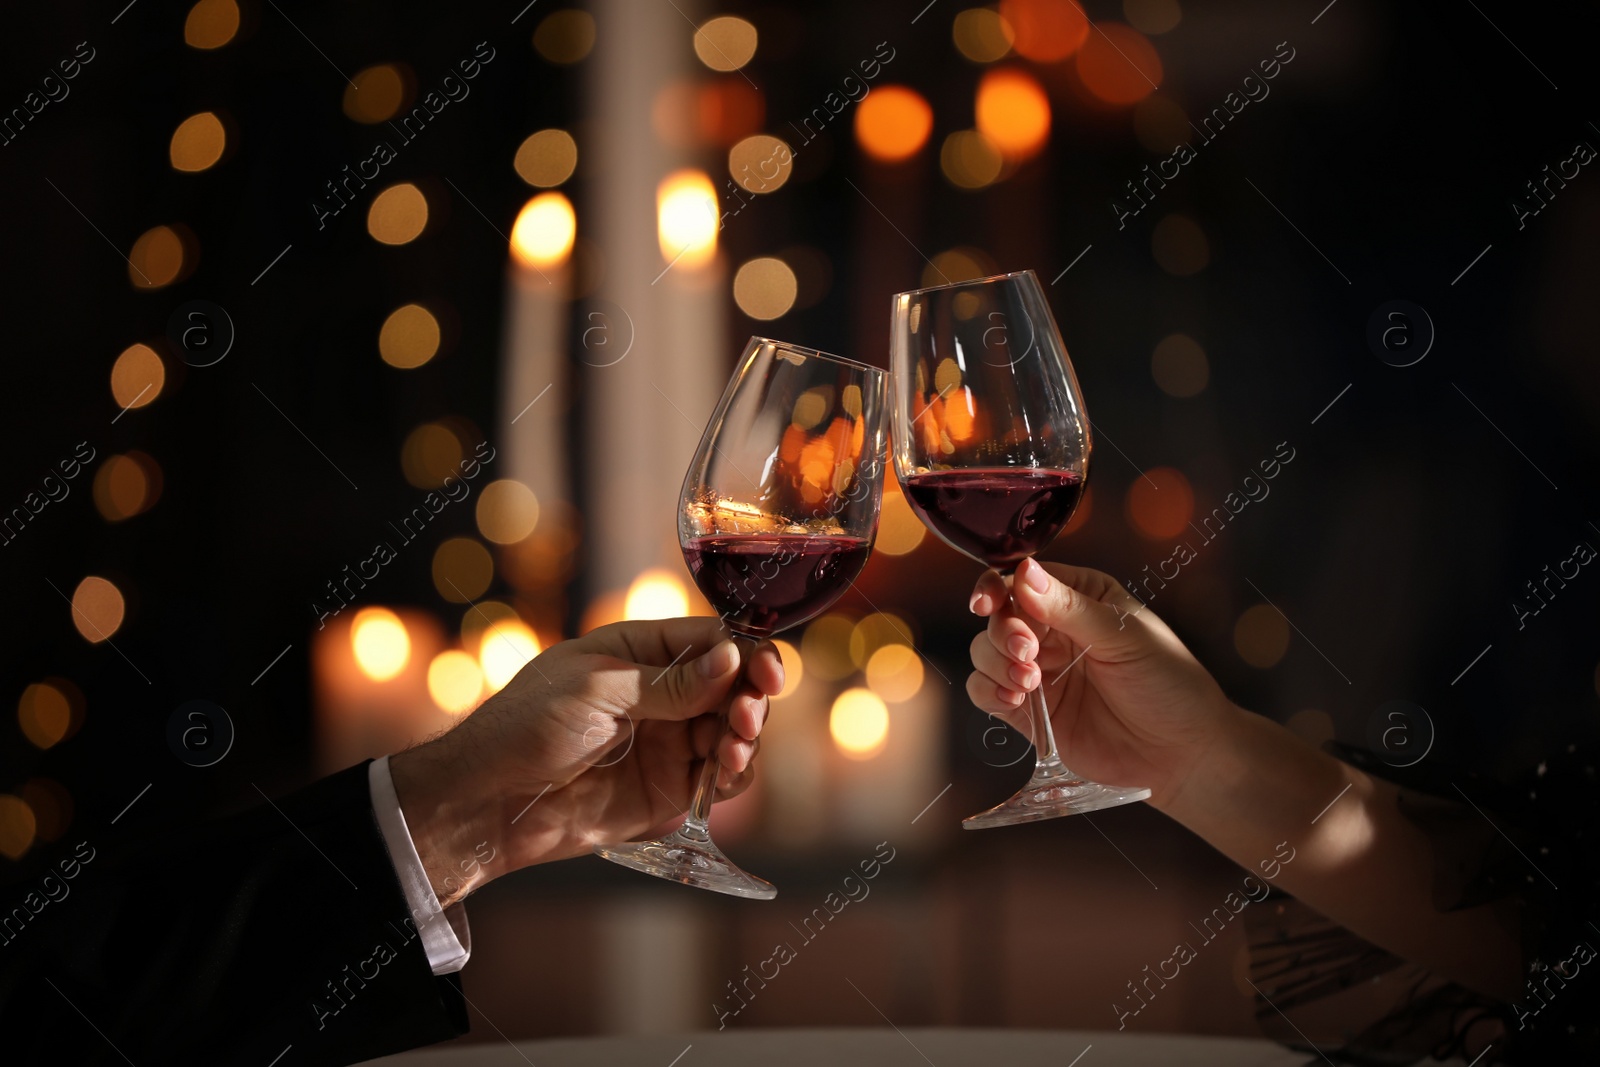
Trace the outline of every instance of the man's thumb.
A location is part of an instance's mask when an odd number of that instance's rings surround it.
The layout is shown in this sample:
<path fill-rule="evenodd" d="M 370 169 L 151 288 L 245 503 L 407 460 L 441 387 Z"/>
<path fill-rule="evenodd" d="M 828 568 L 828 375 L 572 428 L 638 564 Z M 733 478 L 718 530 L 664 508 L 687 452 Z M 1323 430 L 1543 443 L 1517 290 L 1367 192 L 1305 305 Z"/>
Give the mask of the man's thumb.
<path fill-rule="evenodd" d="M 699 656 L 659 670 L 642 691 L 637 711 L 642 719 L 684 720 L 714 710 L 726 695 L 741 666 L 741 656 L 737 645 L 731 640 L 721 640 Z"/>

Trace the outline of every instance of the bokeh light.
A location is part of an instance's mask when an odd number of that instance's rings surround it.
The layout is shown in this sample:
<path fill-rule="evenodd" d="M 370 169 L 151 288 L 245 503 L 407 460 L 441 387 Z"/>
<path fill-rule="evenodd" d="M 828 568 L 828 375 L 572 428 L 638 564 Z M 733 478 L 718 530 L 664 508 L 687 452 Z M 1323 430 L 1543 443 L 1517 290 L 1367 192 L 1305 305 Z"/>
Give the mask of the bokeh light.
<path fill-rule="evenodd" d="M 1074 510 L 1066 525 L 1062 529 L 1060 536 L 1067 536 L 1086 526 L 1092 515 L 1095 496 L 1093 486 L 1085 486 Z"/>
<path fill-rule="evenodd" d="M 534 196 L 523 207 L 516 218 L 511 234 L 511 251 L 516 262 L 531 269 L 554 268 L 566 262 L 572 250 L 576 235 L 576 216 L 570 201 L 560 192 L 551 191 Z"/>
<path fill-rule="evenodd" d="M 1100 100 L 1113 105 L 1124 106 L 1136 103 L 1156 90 L 1163 80 L 1163 68 L 1157 51 L 1144 35 L 1124 24 L 1100 21 L 1084 43 L 1075 60 L 1078 75 L 1087 90 Z"/>
<path fill-rule="evenodd" d="M 464 651 L 447 650 L 436 655 L 430 663 L 427 673 L 427 686 L 430 697 L 441 710 L 453 715 L 461 715 L 474 709 L 483 697 L 484 676 L 476 659 Z"/>
<path fill-rule="evenodd" d="M 173 226 L 159 225 L 144 232 L 135 242 L 128 254 L 130 282 L 137 288 L 146 289 L 161 288 L 171 284 L 187 273 L 189 262 L 188 248 L 193 240 Z"/>
<path fill-rule="evenodd" d="M 859 668 L 864 668 L 871 657 L 877 650 L 887 645 L 897 643 L 909 643 L 912 639 L 911 627 L 903 618 L 889 613 L 875 612 L 864 617 L 854 625 L 850 639 L 849 650 L 852 663 Z"/>
<path fill-rule="evenodd" d="M 851 759 L 864 760 L 877 755 L 885 746 L 889 730 L 889 713 L 883 699 L 871 690 L 857 687 L 845 690 L 834 701 L 829 718 L 829 728 L 833 741 L 840 752 Z"/>
<path fill-rule="evenodd" d="M 1126 19 L 1135 29 L 1147 34 L 1160 34 L 1168 32 L 1177 27 L 1182 19 L 1182 13 L 1178 0 L 1124 0 L 1123 6 Z"/>
<path fill-rule="evenodd" d="M 910 553 L 922 543 L 927 532 L 924 525 L 912 510 L 901 492 L 897 482 L 893 479 L 888 479 L 884 487 L 878 531 L 874 546 L 875 551 L 891 556 L 900 556 Z"/>
<path fill-rule="evenodd" d="M 82 718 L 83 697 L 77 687 L 62 679 L 51 678 L 26 686 L 19 699 L 17 713 L 19 728 L 29 742 L 40 749 L 48 749 L 70 737 L 76 730 Z"/>
<path fill-rule="evenodd" d="M 1151 239 L 1152 255 L 1163 270 L 1175 276 L 1186 277 L 1197 273 L 1208 265 L 1210 257 L 1209 243 L 1204 232 L 1196 222 L 1182 214 L 1170 214 L 1161 219 L 1153 229 Z"/>
<path fill-rule="evenodd" d="M 153 458 L 141 452 L 136 451 L 125 454 L 108 456 L 96 471 L 90 492 L 97 510 L 106 520 L 114 522 L 122 521 L 147 511 L 159 498 L 162 483 L 160 467 Z"/>
<path fill-rule="evenodd" d="M 181 172 L 201 172 L 213 166 L 222 156 L 226 147 L 227 139 L 223 124 L 216 114 L 206 111 L 191 116 L 180 123 L 169 141 L 169 156 L 172 167 Z"/>
<path fill-rule="evenodd" d="M 416 185 L 408 182 L 394 185 L 382 190 L 373 200 L 368 212 L 367 227 L 372 237 L 381 243 L 394 246 L 408 243 L 421 235 L 428 223 L 429 207 L 426 197 Z"/>
<path fill-rule="evenodd" d="M 481 490 L 476 506 L 476 519 L 479 530 L 486 539 L 492 542 L 509 545 L 521 541 L 531 534 L 537 525 L 540 515 L 539 503 L 531 488 L 518 480 L 502 479 L 490 483 Z"/>
<path fill-rule="evenodd" d="M 136 343 L 123 350 L 114 363 L 111 372 L 111 390 L 116 403 L 124 409 L 145 407 L 159 396 L 165 380 L 165 367 L 158 354 L 147 345 Z"/>
<path fill-rule="evenodd" d="M 519 618 L 498 619 L 484 628 L 479 639 L 479 661 L 485 681 L 491 690 L 499 691 L 529 662 L 541 651 L 539 642 L 531 628 Z"/>
<path fill-rule="evenodd" d="M 925 675 L 922 658 L 914 649 L 903 644 L 888 644 L 875 651 L 867 662 L 865 670 L 868 687 L 886 701 L 901 702 L 911 699 L 922 687 Z"/>
<path fill-rule="evenodd" d="M 1047 143 L 1051 124 L 1051 110 L 1047 95 L 1037 80 L 1023 70 L 1008 67 L 987 71 L 979 82 L 976 100 L 976 126 L 1006 159 L 1020 161 L 1036 155 Z"/>
<path fill-rule="evenodd" d="M 474 538 L 462 536 L 447 539 L 436 548 L 432 562 L 432 578 L 437 591 L 445 600 L 455 603 L 470 603 L 487 591 L 494 577 L 494 561 L 488 549 Z"/>
<path fill-rule="evenodd" d="M 1287 651 L 1290 637 L 1289 627 L 1280 612 L 1266 604 L 1258 604 L 1247 609 L 1241 614 L 1234 627 L 1234 644 L 1239 655 L 1247 663 L 1260 669 L 1268 669 L 1279 663 Z"/>
<path fill-rule="evenodd" d="M 1189 481 L 1180 470 L 1170 467 L 1155 467 L 1134 478 L 1129 487 L 1126 498 L 1127 518 L 1137 533 L 1149 540 L 1170 540 L 1187 530 L 1193 515 L 1194 497 Z"/>
<path fill-rule="evenodd" d="M 758 44 L 758 34 L 754 25 L 744 19 L 732 16 L 719 16 L 708 20 L 699 26 L 693 38 L 694 51 L 704 65 L 715 71 L 724 72 L 738 70 L 753 58 Z"/>
<path fill-rule="evenodd" d="M 941 146 L 940 160 L 941 170 L 952 184 L 965 189 L 978 189 L 993 183 L 1000 176 L 1003 166 L 1003 159 L 999 151 L 985 135 L 976 130 L 959 130 L 948 135 Z"/>
<path fill-rule="evenodd" d="M 117 632 L 124 620 L 126 608 L 124 597 L 116 585 L 102 577 L 90 575 L 84 578 L 75 589 L 71 601 L 73 623 L 81 635 L 92 644 L 108 640 Z"/>
<path fill-rule="evenodd" d="M 190 10 L 185 20 L 184 31 L 185 42 L 190 46 L 200 50 L 212 50 L 222 47 L 234 38 L 239 29 L 241 16 L 236 0 L 199 0 Z"/>
<path fill-rule="evenodd" d="M 967 59 L 980 63 L 989 63 L 1000 59 L 1010 53 L 1015 35 L 1010 23 L 998 12 L 990 8 L 971 8 L 958 13 L 953 21 L 952 36 L 955 46 Z"/>
<path fill-rule="evenodd" d="M 36 820 L 36 832 L 38 840 L 45 842 L 57 841 L 71 825 L 74 807 L 71 796 L 60 783 L 48 778 L 37 777 L 27 781 L 17 793 L 33 812 Z"/>
<path fill-rule="evenodd" d="M 804 679 L 804 665 L 802 656 L 799 650 L 789 642 L 775 639 L 773 643 L 780 655 L 783 665 L 785 677 L 783 688 L 772 699 L 782 699 L 791 695 Z"/>
<path fill-rule="evenodd" d="M 642 620 L 675 618 L 689 615 L 688 595 L 685 585 L 676 574 L 661 568 L 653 568 L 643 571 L 629 586 L 622 607 L 625 620 Z"/>
<path fill-rule="evenodd" d="M 35 816 L 30 806 L 20 797 L 9 794 L 0 794 L 0 854 L 13 861 L 21 859 L 34 844 L 37 826 Z"/>
<path fill-rule="evenodd" d="M 381 64 L 365 68 L 356 74 L 344 91 L 342 105 L 344 113 L 353 120 L 366 124 L 383 123 L 395 117 L 407 103 L 409 80 L 405 72 L 395 64 Z"/>
<path fill-rule="evenodd" d="M 914 90 L 898 85 L 884 85 L 872 91 L 857 104 L 854 123 L 855 137 L 862 150 L 874 158 L 886 162 L 898 162 L 909 159 L 920 151 L 926 143 L 932 130 L 933 112 L 927 100 Z"/>
<path fill-rule="evenodd" d="M 533 35 L 533 45 L 538 54 L 548 61 L 560 65 L 570 65 L 582 61 L 593 48 L 596 37 L 596 23 L 588 12 L 577 9 L 566 9 L 549 14 L 538 24 Z"/>
<path fill-rule="evenodd" d="M 441 330 L 437 319 L 429 310 L 419 304 L 407 304 L 398 308 L 387 316 L 380 329 L 378 345 L 381 357 L 389 365 L 404 369 L 415 368 L 428 362 L 438 352 L 441 340 Z"/>
<path fill-rule="evenodd" d="M 659 183 L 657 193 L 659 242 L 662 255 L 667 262 L 691 268 L 705 265 L 715 257 L 720 220 L 715 189 L 709 177 L 702 171 L 686 169 L 671 173 Z"/>
<path fill-rule="evenodd" d="M 852 617 L 839 613 L 828 613 L 814 620 L 806 629 L 801 639 L 801 648 L 808 670 L 820 680 L 835 681 L 854 673 L 856 666 L 850 655 L 850 644 L 856 623 Z"/>
<path fill-rule="evenodd" d="M 766 134 L 757 134 L 739 140 L 728 152 L 729 175 L 745 190 L 755 193 L 770 193 L 785 185 L 793 169 L 793 152 L 788 143 L 779 138 Z"/>
<path fill-rule="evenodd" d="M 1031 60 L 1044 63 L 1055 62 L 1066 58 L 1083 46 L 1090 35 L 1089 22 L 1080 5 L 1074 0 L 1002 0 L 998 11 L 1013 30 L 1013 46 L 1018 53 Z"/>
<path fill-rule="evenodd" d="M 578 153 L 576 141 L 567 131 L 559 129 L 544 129 L 529 135 L 519 146 L 513 160 L 514 168 L 523 181 L 532 186 L 543 188 L 558 186 L 571 177 L 577 165 Z"/>
<path fill-rule="evenodd" d="M 749 317 L 763 321 L 777 319 L 789 311 L 794 305 L 798 290 L 796 274 L 783 260 L 773 257 L 759 257 L 742 264 L 735 275 L 732 288 L 735 304 Z"/>
<path fill-rule="evenodd" d="M 1174 333 L 1161 340 L 1153 350 L 1151 363 L 1152 375 L 1159 388 L 1170 396 L 1181 398 L 1192 397 L 1202 392 L 1208 384 L 1209 370 L 1205 352 L 1197 341 L 1185 334 Z"/>
<path fill-rule="evenodd" d="M 401 619 L 392 611 L 379 607 L 369 607 L 357 612 L 351 630 L 352 651 L 359 669 L 372 681 L 381 682 L 392 679 L 404 669 L 410 658 L 411 644 L 409 634 Z"/>
<path fill-rule="evenodd" d="M 455 431 L 443 423 L 434 422 L 420 425 L 408 435 L 402 448 L 401 466 L 407 481 L 418 488 L 433 489 L 440 487 L 446 477 L 460 474 L 459 465 L 464 457 L 463 446 Z"/>

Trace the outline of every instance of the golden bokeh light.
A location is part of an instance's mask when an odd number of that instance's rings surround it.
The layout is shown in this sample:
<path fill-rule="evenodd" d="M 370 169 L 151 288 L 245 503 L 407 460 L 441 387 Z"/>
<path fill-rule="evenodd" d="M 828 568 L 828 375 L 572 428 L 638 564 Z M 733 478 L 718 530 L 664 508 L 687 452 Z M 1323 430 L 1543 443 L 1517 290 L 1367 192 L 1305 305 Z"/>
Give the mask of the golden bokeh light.
<path fill-rule="evenodd" d="M 73 686 L 61 680 L 48 679 L 26 686 L 19 700 L 17 714 L 20 729 L 29 742 L 41 750 L 50 748 L 64 740 L 74 732 L 78 717 L 74 709 L 81 706 L 81 696 Z"/>
<path fill-rule="evenodd" d="M 29 806 L 35 815 L 37 839 L 44 842 L 57 841 L 71 825 L 74 805 L 70 794 L 60 783 L 48 778 L 37 777 L 28 780 L 17 793 Z"/>
<path fill-rule="evenodd" d="M 703 171 L 684 169 L 672 173 L 662 180 L 657 189 L 658 233 L 661 254 L 667 262 L 692 269 L 709 263 L 715 258 L 720 218 L 715 189 L 709 177 Z"/>
<path fill-rule="evenodd" d="M 570 65 L 579 62 L 588 56 L 594 45 L 596 37 L 596 23 L 588 12 L 577 9 L 565 9 L 550 14 L 539 23 L 533 34 L 533 45 L 538 54 L 548 61 L 560 65 Z"/>
<path fill-rule="evenodd" d="M 213 166 L 222 156 L 226 147 L 227 139 L 223 124 L 216 114 L 207 110 L 191 116 L 180 123 L 172 135 L 169 146 L 169 158 L 174 169 L 184 172 L 201 172 Z"/>
<path fill-rule="evenodd" d="M 922 287 L 929 287 L 982 278 L 996 273 L 992 261 L 980 250 L 968 247 L 960 247 L 937 253 L 924 267 L 922 273 Z"/>
<path fill-rule="evenodd" d="M 1074 0 L 1000 0 L 999 13 L 1013 30 L 1013 46 L 1018 53 L 1027 58 L 1042 63 L 1056 62 L 1066 58 L 1083 46 L 1090 35 L 1089 22 L 1081 6 Z"/>
<path fill-rule="evenodd" d="M 865 670 L 868 686 L 886 701 L 902 702 L 910 699 L 919 692 L 924 682 L 925 672 L 922 657 L 913 649 L 903 644 L 888 644 L 875 651 L 867 662 Z"/>
<path fill-rule="evenodd" d="M 856 666 L 850 655 L 850 644 L 856 621 L 850 616 L 838 613 L 828 613 L 814 620 L 806 629 L 801 639 L 801 649 L 808 670 L 818 678 L 825 681 L 836 681 L 854 673 Z"/>
<path fill-rule="evenodd" d="M 418 488 L 431 489 L 439 488 L 446 477 L 460 474 L 459 466 L 464 456 L 464 449 L 458 436 L 449 426 L 435 422 L 420 425 L 409 434 L 402 448 L 401 466 L 407 481 Z"/>
<path fill-rule="evenodd" d="M 241 18 L 240 10 L 235 0 L 199 0 L 190 10 L 185 20 L 184 39 L 189 46 L 201 50 L 213 50 L 221 47 L 232 41 L 239 29 Z"/>
<path fill-rule="evenodd" d="M 467 648 L 477 647 L 485 630 L 496 622 L 514 620 L 521 621 L 521 617 L 511 605 L 498 600 L 483 600 L 469 606 L 463 614 L 460 627 L 462 647 Z"/>
<path fill-rule="evenodd" d="M 408 78 L 398 66 L 391 64 L 381 64 L 366 68 L 356 74 L 344 91 L 342 104 L 344 113 L 353 120 L 366 124 L 383 123 L 395 117 L 407 103 L 408 89 Z"/>
<path fill-rule="evenodd" d="M 411 640 L 404 623 L 393 611 L 379 607 L 368 607 L 358 612 L 352 624 L 351 635 L 352 650 L 358 667 L 371 681 L 382 682 L 396 677 L 407 665 L 411 651 Z"/>
<path fill-rule="evenodd" d="M 1193 516 L 1194 497 L 1189 481 L 1180 471 L 1171 467 L 1157 467 L 1148 470 L 1133 479 L 1126 496 L 1126 511 L 1129 522 L 1142 537 L 1154 540 L 1170 540 L 1186 531 Z"/>
<path fill-rule="evenodd" d="M 874 547 L 875 551 L 891 556 L 900 556 L 913 552 L 923 541 L 927 532 L 926 528 L 910 507 L 894 479 L 888 479 L 884 487 L 878 531 Z"/>
<path fill-rule="evenodd" d="M 559 129 L 544 129 L 529 135 L 519 146 L 513 160 L 514 169 L 524 182 L 535 187 L 546 188 L 560 185 L 574 174 L 578 158 L 577 142 L 567 131 Z"/>
<path fill-rule="evenodd" d="M 529 662 L 541 651 L 539 641 L 531 628 L 519 618 L 497 620 L 484 628 L 479 639 L 479 661 L 485 681 L 492 691 L 499 691 Z"/>
<path fill-rule="evenodd" d="M 436 655 L 430 663 L 427 673 L 427 686 L 430 697 L 441 710 L 453 715 L 460 715 L 472 711 L 482 699 L 485 679 L 477 660 L 466 652 L 459 650 L 447 650 Z"/>
<path fill-rule="evenodd" d="M 1202 271 L 1209 263 L 1209 243 L 1203 230 L 1196 222 L 1184 215 L 1170 214 L 1161 219 L 1153 229 L 1151 239 L 1152 255 L 1163 270 L 1175 276 L 1186 277 Z"/>
<path fill-rule="evenodd" d="M 1077 531 L 1087 524 L 1093 512 L 1094 498 L 1094 490 L 1092 486 L 1085 486 L 1074 510 L 1066 525 L 1062 529 L 1060 536 L 1067 536 Z"/>
<path fill-rule="evenodd" d="M 29 805 L 20 797 L 9 794 L 0 794 L 0 854 L 13 861 L 21 859 L 32 846 L 35 840 L 37 825 L 34 813 Z"/>
<path fill-rule="evenodd" d="M 118 405 L 124 409 L 145 407 L 159 396 L 165 380 L 165 367 L 158 354 L 146 344 L 135 343 L 122 351 L 114 363 L 111 373 L 111 390 Z"/>
<path fill-rule="evenodd" d="M 788 143 L 779 138 L 766 134 L 757 134 L 739 140 L 728 152 L 729 175 L 744 189 L 753 193 L 770 193 L 782 187 L 788 180 L 793 168 L 793 152 Z"/>
<path fill-rule="evenodd" d="M 996 10 L 989 8 L 971 8 L 958 13 L 953 21 L 952 36 L 957 49 L 968 59 L 978 63 L 995 62 L 1010 53 L 1016 35 L 1009 22 Z"/>
<path fill-rule="evenodd" d="M 381 357 L 389 365 L 403 369 L 414 368 L 425 364 L 437 354 L 441 340 L 441 330 L 437 318 L 426 308 L 417 304 L 406 304 L 390 313 L 381 326 L 378 344 Z"/>
<path fill-rule="evenodd" d="M 740 69 L 754 57 L 758 43 L 758 33 L 753 24 L 741 18 L 730 16 L 719 16 L 702 23 L 694 34 L 693 44 L 696 55 L 707 67 L 715 71 L 728 72 Z"/>
<path fill-rule="evenodd" d="M 488 549 L 476 539 L 464 536 L 447 539 L 436 548 L 432 562 L 432 576 L 436 589 L 443 598 L 454 603 L 470 603 L 487 591 L 494 577 L 494 561 Z"/>
<path fill-rule="evenodd" d="M 1202 392 L 1208 384 L 1209 372 L 1206 354 L 1198 342 L 1183 333 L 1173 333 L 1159 342 L 1152 353 L 1152 375 L 1159 388 L 1168 395 L 1179 398 L 1192 397 Z"/>
<path fill-rule="evenodd" d="M 630 585 L 623 604 L 623 618 L 627 620 L 644 620 L 674 618 L 689 615 L 688 590 L 676 574 L 661 568 L 651 568 L 641 573 Z"/>
<path fill-rule="evenodd" d="M 985 135 L 976 130 L 959 130 L 948 135 L 942 145 L 940 156 L 941 171 L 952 184 L 965 189 L 978 189 L 993 183 L 1002 173 L 1003 159 L 999 151 Z"/>
<path fill-rule="evenodd" d="M 1101 101 L 1118 106 L 1132 105 L 1157 90 L 1163 79 L 1163 68 L 1157 51 L 1146 37 L 1133 28 L 1117 22 L 1100 22 L 1078 52 L 1075 62 L 1078 75 L 1086 89 Z"/>
<path fill-rule="evenodd" d="M 1234 644 L 1239 655 L 1247 663 L 1259 669 L 1268 669 L 1280 662 L 1287 651 L 1290 639 L 1289 627 L 1281 613 L 1268 604 L 1258 604 L 1247 609 L 1241 614 L 1234 627 Z"/>
<path fill-rule="evenodd" d="M 191 242 L 173 226 L 160 225 L 145 231 L 135 242 L 128 254 L 130 282 L 138 289 L 153 289 L 165 287 L 180 279 L 184 275 L 189 264 L 188 246 Z"/>
<path fill-rule="evenodd" d="M 735 303 L 748 317 L 765 321 L 779 318 L 793 307 L 799 289 L 795 273 L 783 260 L 773 257 L 760 257 L 744 263 L 735 274 L 732 290 Z"/>
<path fill-rule="evenodd" d="M 782 690 L 771 699 L 782 699 L 791 695 L 804 679 L 804 663 L 799 649 L 787 641 L 773 640 L 773 644 L 776 648 L 782 661 L 785 678 Z"/>
<path fill-rule="evenodd" d="M 381 243 L 393 246 L 406 244 L 421 235 L 428 223 L 429 207 L 426 197 L 416 185 L 408 182 L 396 184 L 381 191 L 373 200 L 368 212 L 367 227 L 369 234 Z"/>
<path fill-rule="evenodd" d="M 521 541 L 531 534 L 537 525 L 540 514 L 539 502 L 531 489 L 522 482 L 510 478 L 493 481 L 482 489 L 476 505 L 476 519 L 479 530 L 487 540 L 500 544 L 513 544 Z"/>
<path fill-rule="evenodd" d="M 898 162 L 906 160 L 917 154 L 927 142 L 933 126 L 933 111 L 926 99 L 912 89 L 898 85 L 885 85 L 874 90 L 857 104 L 854 125 L 855 137 L 862 150 L 874 158 L 886 162 Z"/>
<path fill-rule="evenodd" d="M 1182 13 L 1178 0 L 1124 0 L 1123 5 L 1125 17 L 1131 26 L 1143 33 L 1150 34 L 1160 34 L 1168 32 L 1177 27 L 1182 19 Z"/>
<path fill-rule="evenodd" d="M 867 688 L 849 688 L 839 695 L 833 703 L 829 718 L 830 735 L 839 751 L 848 758 L 859 760 L 870 759 L 882 751 L 887 741 L 890 725 L 888 708 L 880 696 Z"/>
<path fill-rule="evenodd" d="M 891 644 L 912 642 L 913 637 L 910 625 L 901 617 L 888 613 L 875 612 L 864 617 L 855 624 L 850 637 L 849 650 L 852 663 L 859 668 L 863 668 L 878 649 Z"/>
<path fill-rule="evenodd" d="M 576 234 L 576 216 L 570 201 L 562 193 L 552 191 L 537 195 L 529 200 L 520 211 L 513 226 L 510 242 L 512 255 L 518 264 L 531 269 L 554 268 L 566 262 L 572 250 Z"/>
<path fill-rule="evenodd" d="M 149 510 L 159 497 L 161 486 L 161 471 L 155 460 L 144 453 L 135 451 L 125 454 L 108 456 L 96 471 L 90 492 L 98 511 L 106 520 L 114 522 L 125 520 Z"/>
<path fill-rule="evenodd" d="M 104 578 L 92 575 L 86 577 L 78 584 L 71 598 L 72 617 L 74 625 L 80 634 L 92 644 L 108 640 L 117 632 L 124 620 L 126 608 L 124 597 L 115 584 Z"/>
<path fill-rule="evenodd" d="M 1010 67 L 987 71 L 979 82 L 976 101 L 976 127 L 1006 159 L 1021 161 L 1036 155 L 1047 144 L 1051 123 L 1051 109 L 1045 90 L 1034 77 L 1020 69 Z"/>
<path fill-rule="evenodd" d="M 1138 102 L 1134 107 L 1133 116 L 1135 135 L 1145 149 L 1165 156 L 1172 154 L 1179 145 L 1190 143 L 1193 133 L 1187 114 L 1182 107 L 1169 97 L 1159 94 L 1151 94 Z"/>

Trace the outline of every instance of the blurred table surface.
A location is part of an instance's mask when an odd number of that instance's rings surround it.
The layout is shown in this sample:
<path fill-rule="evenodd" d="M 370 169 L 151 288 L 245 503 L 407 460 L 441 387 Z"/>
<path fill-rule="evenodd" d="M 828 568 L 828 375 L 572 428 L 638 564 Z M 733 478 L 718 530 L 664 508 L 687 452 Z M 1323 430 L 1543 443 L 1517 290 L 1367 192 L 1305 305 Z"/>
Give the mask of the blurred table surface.
<path fill-rule="evenodd" d="M 369 1062 L 390 1067 L 564 1067 L 749 1067 L 754 1063 L 767 1067 L 851 1067 L 855 1065 L 923 1067 L 978 1067 L 1051 1065 L 1073 1067 L 1082 1055 L 1084 1067 L 1296 1067 L 1324 1062 L 1315 1053 L 1297 1053 L 1265 1040 L 1181 1035 L 1147 1035 L 1107 1032 L 952 1029 L 775 1029 L 655 1036 L 568 1039 L 424 1049 Z"/>

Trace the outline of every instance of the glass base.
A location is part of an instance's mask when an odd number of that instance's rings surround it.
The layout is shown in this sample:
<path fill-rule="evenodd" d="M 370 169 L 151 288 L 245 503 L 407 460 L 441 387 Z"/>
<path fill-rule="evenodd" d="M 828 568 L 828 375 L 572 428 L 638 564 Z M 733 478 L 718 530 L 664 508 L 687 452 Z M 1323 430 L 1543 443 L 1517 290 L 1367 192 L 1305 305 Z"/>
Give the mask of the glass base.
<path fill-rule="evenodd" d="M 607 860 L 656 877 L 703 889 L 749 899 L 770 900 L 777 896 L 776 886 L 743 871 L 728 859 L 707 835 L 690 835 L 681 828 L 666 837 L 650 841 L 596 846 L 593 853 Z"/>
<path fill-rule="evenodd" d="M 1057 762 L 1054 767 L 1039 765 L 1027 785 L 1001 804 L 963 820 L 963 828 L 971 830 L 1013 825 L 1084 813 L 1144 800 L 1151 796 L 1151 790 L 1143 787 L 1111 787 L 1079 778 Z"/>

